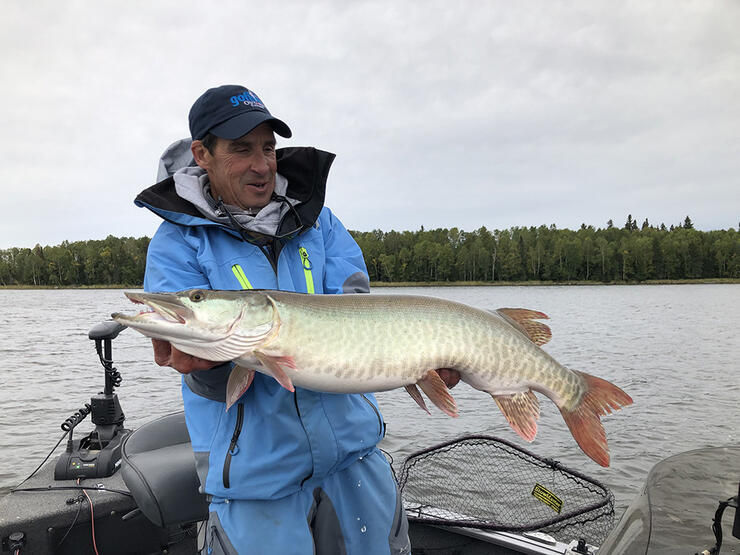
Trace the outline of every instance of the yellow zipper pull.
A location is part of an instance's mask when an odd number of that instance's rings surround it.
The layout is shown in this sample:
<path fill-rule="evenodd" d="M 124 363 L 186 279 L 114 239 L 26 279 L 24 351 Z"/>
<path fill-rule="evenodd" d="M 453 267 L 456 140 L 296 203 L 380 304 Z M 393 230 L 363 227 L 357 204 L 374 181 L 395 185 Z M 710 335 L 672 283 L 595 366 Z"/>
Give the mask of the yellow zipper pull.
<path fill-rule="evenodd" d="M 312 268 L 307 250 L 304 247 L 300 246 L 298 250 L 301 258 L 306 284 L 307 291 L 310 295 L 315 293 L 314 283 L 312 273 Z"/>

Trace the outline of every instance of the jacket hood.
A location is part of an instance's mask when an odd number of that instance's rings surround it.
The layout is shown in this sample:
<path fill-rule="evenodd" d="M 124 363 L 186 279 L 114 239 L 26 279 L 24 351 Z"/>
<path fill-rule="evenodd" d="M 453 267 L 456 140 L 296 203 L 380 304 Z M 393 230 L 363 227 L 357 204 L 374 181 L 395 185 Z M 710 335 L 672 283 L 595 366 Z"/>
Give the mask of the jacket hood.
<path fill-rule="evenodd" d="M 296 228 L 299 223 L 296 219 L 295 213 L 299 216 L 302 229 L 307 229 L 314 225 L 324 204 L 328 174 L 335 155 L 312 147 L 286 147 L 276 151 L 278 173 L 288 180 L 286 196 L 299 201 L 295 205 L 295 211 L 289 211 L 278 226 L 277 235 Z M 156 184 L 143 190 L 134 201 L 137 206 L 147 208 L 162 218 L 175 224 L 192 226 L 197 225 L 220 225 L 205 218 L 195 205 L 177 194 L 172 174 L 178 169 L 191 164 L 181 144 L 181 140 L 171 146 L 160 161 L 159 177 L 167 176 Z M 173 147 L 179 152 L 168 161 L 164 159 Z"/>

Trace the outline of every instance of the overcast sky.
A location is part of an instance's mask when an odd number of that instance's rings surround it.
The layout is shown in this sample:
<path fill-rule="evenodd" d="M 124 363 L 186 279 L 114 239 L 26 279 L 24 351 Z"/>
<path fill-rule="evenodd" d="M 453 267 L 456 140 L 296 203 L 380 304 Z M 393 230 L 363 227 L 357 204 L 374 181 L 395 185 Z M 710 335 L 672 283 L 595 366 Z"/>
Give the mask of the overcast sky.
<path fill-rule="evenodd" d="M 582 222 L 602 228 L 610 218 L 621 226 L 629 213 L 639 222 L 678 224 L 689 214 L 698 229 L 724 229 L 739 225 L 740 205 L 740 1 L 533 2 L 477 1 L 200 2 L 3 1 L 0 23 L 0 124 L 2 131 L 0 249 L 118 236 L 152 236 L 159 222 L 153 214 L 132 204 L 136 193 L 155 181 L 158 157 L 170 142 L 189 135 L 187 116 L 191 104 L 207 88 L 227 83 L 243 84 L 259 94 L 273 114 L 290 124 L 294 137 L 278 145 L 312 145 L 338 154 L 328 183 L 327 202 L 349 229 L 488 228 L 547 225 L 577 229 Z"/>

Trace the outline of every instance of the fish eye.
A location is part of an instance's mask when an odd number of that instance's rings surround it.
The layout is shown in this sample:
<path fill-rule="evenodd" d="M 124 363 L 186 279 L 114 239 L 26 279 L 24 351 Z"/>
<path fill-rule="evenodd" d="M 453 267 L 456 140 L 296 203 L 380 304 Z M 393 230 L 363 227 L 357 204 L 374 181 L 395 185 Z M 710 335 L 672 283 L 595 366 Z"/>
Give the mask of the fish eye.
<path fill-rule="evenodd" d="M 200 290 L 196 290 L 192 292 L 191 292 L 189 297 L 191 301 L 195 302 L 199 302 L 204 299 L 204 295 L 202 291 Z"/>

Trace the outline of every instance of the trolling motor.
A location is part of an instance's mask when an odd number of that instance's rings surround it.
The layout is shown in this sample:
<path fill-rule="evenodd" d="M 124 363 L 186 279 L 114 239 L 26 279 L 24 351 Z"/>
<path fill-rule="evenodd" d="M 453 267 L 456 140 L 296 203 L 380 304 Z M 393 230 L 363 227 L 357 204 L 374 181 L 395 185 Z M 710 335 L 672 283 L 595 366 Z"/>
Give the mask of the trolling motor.
<path fill-rule="evenodd" d="M 105 372 L 105 380 L 104 391 L 91 397 L 91 401 L 64 421 L 60 428 L 69 434 L 65 452 L 58 458 L 54 472 L 54 480 L 67 480 L 80 478 L 109 477 L 120 467 L 121 442 L 130 431 L 122 427 L 125 417 L 114 389 L 120 385 L 122 378 L 112 361 L 112 342 L 126 326 L 113 321 L 105 321 L 89 330 L 88 338 L 95 341 L 95 348 Z M 78 440 L 73 440 L 73 430 L 88 414 L 92 414 L 91 418 L 96 427 L 90 434 Z"/>

